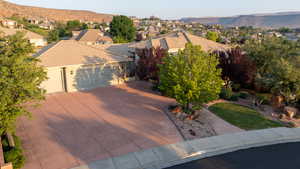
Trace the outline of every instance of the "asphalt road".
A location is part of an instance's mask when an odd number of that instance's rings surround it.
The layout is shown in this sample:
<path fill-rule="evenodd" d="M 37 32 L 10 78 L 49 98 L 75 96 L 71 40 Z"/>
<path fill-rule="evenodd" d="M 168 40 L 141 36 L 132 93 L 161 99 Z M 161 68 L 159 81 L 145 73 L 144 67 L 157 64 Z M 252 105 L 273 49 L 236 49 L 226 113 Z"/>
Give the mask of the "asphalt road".
<path fill-rule="evenodd" d="M 300 169 L 300 143 L 289 143 L 287 144 L 282 144 L 276 145 L 257 148 L 248 149 L 222 155 L 204 159 L 168 168 L 169 169 Z"/>

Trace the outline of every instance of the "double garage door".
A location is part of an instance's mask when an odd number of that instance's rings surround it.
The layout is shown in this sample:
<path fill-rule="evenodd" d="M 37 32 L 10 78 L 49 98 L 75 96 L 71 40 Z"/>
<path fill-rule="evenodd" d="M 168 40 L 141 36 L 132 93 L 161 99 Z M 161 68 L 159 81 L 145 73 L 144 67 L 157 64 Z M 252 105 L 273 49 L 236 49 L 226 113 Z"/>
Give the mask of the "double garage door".
<path fill-rule="evenodd" d="M 124 82 L 124 70 L 117 65 L 108 65 L 106 66 L 93 66 L 77 67 L 55 68 L 49 68 L 47 72 L 48 72 L 48 80 L 42 83 L 42 87 L 47 90 L 47 93 L 67 92 L 78 91 L 88 90 L 100 87 L 111 85 L 119 84 Z"/>

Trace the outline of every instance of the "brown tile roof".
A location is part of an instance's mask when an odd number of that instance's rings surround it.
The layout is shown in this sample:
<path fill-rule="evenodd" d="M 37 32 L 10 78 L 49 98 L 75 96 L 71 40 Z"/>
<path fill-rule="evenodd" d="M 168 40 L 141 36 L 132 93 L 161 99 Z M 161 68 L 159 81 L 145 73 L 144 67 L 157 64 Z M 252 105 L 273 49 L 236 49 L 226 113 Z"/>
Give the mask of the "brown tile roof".
<path fill-rule="evenodd" d="M 150 40 L 148 40 L 136 43 L 137 44 L 132 45 L 132 47 L 141 48 L 147 48 L 156 47 L 160 46 L 165 49 L 183 49 L 185 46 L 185 44 L 190 42 L 195 45 L 200 45 L 204 51 L 217 50 L 225 50 L 230 48 L 230 46 L 218 43 L 204 38 L 187 33 L 183 32 L 173 32 L 168 34 L 160 36 L 159 36 Z"/>
<path fill-rule="evenodd" d="M 108 36 L 104 36 L 104 33 L 102 32 L 98 29 L 86 29 L 88 30 L 83 30 L 78 36 L 76 39 L 76 40 L 84 42 L 95 42 L 104 41 L 113 42 L 113 40 Z"/>
<path fill-rule="evenodd" d="M 74 40 L 62 40 L 57 43 L 52 45 L 45 48 L 36 55 L 41 61 L 41 65 L 48 67 L 56 67 L 70 65 L 94 64 L 100 63 L 117 62 L 130 61 L 128 51 L 128 46 L 124 45 L 115 44 L 103 45 L 99 45 L 96 47 L 86 45 Z"/>
<path fill-rule="evenodd" d="M 44 39 L 44 37 L 36 33 L 23 29 L 12 29 L 1 27 L 0 28 L 0 32 L 1 32 L 5 33 L 3 34 L 7 36 L 16 34 L 18 31 L 23 32 L 25 32 L 25 38 L 30 39 Z"/>

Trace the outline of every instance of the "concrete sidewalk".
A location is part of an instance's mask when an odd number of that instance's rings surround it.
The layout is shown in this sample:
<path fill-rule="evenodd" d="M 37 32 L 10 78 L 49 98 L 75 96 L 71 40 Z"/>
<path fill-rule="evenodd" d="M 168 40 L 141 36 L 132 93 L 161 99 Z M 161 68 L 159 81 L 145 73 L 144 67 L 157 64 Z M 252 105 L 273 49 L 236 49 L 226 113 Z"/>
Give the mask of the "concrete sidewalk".
<path fill-rule="evenodd" d="M 282 143 L 299 142 L 300 140 L 300 128 L 275 128 L 271 129 L 259 130 L 254 131 L 242 132 L 200 139 L 163 146 L 128 154 L 126 155 L 93 162 L 89 164 L 74 168 L 72 169 L 161 169 L 205 158 L 239 150 L 276 144 Z"/>

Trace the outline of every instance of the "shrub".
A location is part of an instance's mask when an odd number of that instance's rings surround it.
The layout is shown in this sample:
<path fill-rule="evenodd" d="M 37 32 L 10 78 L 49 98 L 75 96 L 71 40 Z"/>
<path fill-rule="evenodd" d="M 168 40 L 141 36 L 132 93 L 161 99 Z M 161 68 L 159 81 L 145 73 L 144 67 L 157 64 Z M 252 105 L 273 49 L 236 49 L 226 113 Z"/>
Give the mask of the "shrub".
<path fill-rule="evenodd" d="M 4 154 L 5 163 L 6 162 L 11 162 L 13 165 L 14 169 L 19 169 L 23 167 L 25 162 L 25 158 L 23 154 L 23 150 L 21 146 L 21 142 L 19 138 L 18 137 L 14 135 L 13 137 L 15 142 L 15 147 L 11 147 L 9 146 L 7 138 L 3 137 L 2 139 L 2 143 Z"/>
<path fill-rule="evenodd" d="M 139 50 L 136 51 L 139 57 L 138 63 L 137 65 L 137 69 L 136 73 L 140 80 L 147 80 L 145 81 L 151 80 L 158 81 L 158 75 L 159 69 L 158 65 L 162 63 L 162 58 L 168 55 L 166 50 L 162 48 L 158 47 L 157 48 L 153 48 L 147 49 L 147 48 Z"/>
<path fill-rule="evenodd" d="M 231 100 L 230 99 L 233 95 L 232 89 L 230 88 L 223 87 L 220 94 L 220 98 L 227 100 Z"/>
<path fill-rule="evenodd" d="M 239 97 L 239 94 L 233 94 L 230 98 L 229 100 L 232 101 L 238 101 Z"/>
<path fill-rule="evenodd" d="M 271 100 L 271 98 L 270 94 L 266 94 L 258 93 L 256 95 L 256 99 L 262 104 L 266 104 L 264 105 L 269 104 L 270 104 Z"/>
<path fill-rule="evenodd" d="M 252 87 L 255 79 L 256 71 L 256 65 L 252 61 L 241 49 L 237 47 L 232 49 L 225 52 L 217 52 L 219 56 L 219 60 L 220 62 L 219 67 L 222 68 L 222 77 L 223 79 L 228 78 L 235 83 L 237 83 L 244 87 Z"/>
<path fill-rule="evenodd" d="M 246 99 L 251 95 L 247 92 L 244 91 L 239 93 L 239 97 L 243 99 Z"/>
<path fill-rule="evenodd" d="M 236 83 L 235 82 L 232 86 L 233 91 L 238 92 L 240 91 L 240 84 Z"/>

